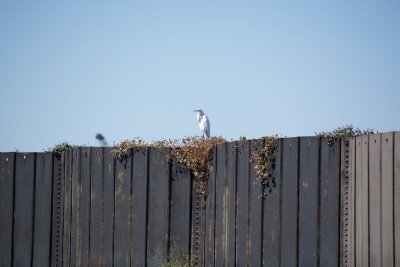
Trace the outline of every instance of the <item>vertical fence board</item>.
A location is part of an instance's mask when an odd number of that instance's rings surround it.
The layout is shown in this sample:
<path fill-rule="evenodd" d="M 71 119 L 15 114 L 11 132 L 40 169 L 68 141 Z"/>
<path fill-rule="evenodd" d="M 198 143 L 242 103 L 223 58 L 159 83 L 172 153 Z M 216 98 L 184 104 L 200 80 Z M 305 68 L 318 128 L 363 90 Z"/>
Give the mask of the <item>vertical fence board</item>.
<path fill-rule="evenodd" d="M 344 222 L 348 224 L 348 241 L 346 250 L 348 251 L 348 255 L 347 260 L 349 264 L 345 266 L 355 266 L 356 262 L 356 255 L 355 257 L 356 245 L 357 243 L 355 237 L 356 221 L 357 221 L 355 212 L 356 204 L 356 189 L 357 191 L 356 182 L 356 177 L 357 171 L 356 169 L 357 165 L 356 160 L 357 153 L 356 152 L 356 141 L 354 138 L 349 141 L 349 166 L 347 170 L 348 172 L 348 206 L 349 210 L 346 209 L 348 221 Z M 364 179 L 364 183 L 368 186 L 368 179 Z M 368 216 L 365 221 L 368 225 Z M 368 150 L 368 140 L 366 144 Z M 368 247 L 368 242 L 366 242 L 366 243 Z M 368 155 L 365 156 L 368 158 Z M 368 165 L 365 166 L 368 168 Z"/>
<path fill-rule="evenodd" d="M 208 266 L 214 266 L 215 264 L 215 209 L 216 203 L 215 203 L 216 169 L 216 158 L 217 156 L 216 149 L 213 149 L 212 162 L 210 169 L 210 173 L 208 183 L 208 191 L 206 207 L 206 218 L 205 253 L 205 261 Z"/>
<path fill-rule="evenodd" d="M 171 259 L 183 262 L 187 260 L 189 255 L 190 243 L 191 198 L 191 179 L 189 170 L 185 167 L 175 164 L 172 166 L 171 181 L 171 205 L 170 228 L 170 247 L 169 252 Z"/>
<path fill-rule="evenodd" d="M 113 263 L 114 231 L 114 182 L 115 160 L 111 152 L 111 148 L 104 148 L 103 161 L 104 166 L 103 169 L 103 176 L 104 182 L 102 203 L 103 201 L 103 210 L 102 215 L 103 225 L 102 248 L 103 260 L 104 266 L 111 266 Z"/>
<path fill-rule="evenodd" d="M 356 163 L 356 149 L 355 140 L 354 138 L 349 141 L 343 140 L 341 142 L 341 214 L 340 212 L 341 220 L 340 229 L 341 237 L 340 250 L 341 266 L 346 267 L 351 267 L 355 266 L 355 185 Z"/>
<path fill-rule="evenodd" d="M 170 246 L 169 253 L 172 260 L 178 260 L 184 263 L 190 254 L 189 250 L 190 248 L 190 242 L 191 198 L 191 179 L 189 170 L 185 167 L 177 164 L 172 164 L 171 181 L 171 205 L 170 228 Z"/>
<path fill-rule="evenodd" d="M 196 191 L 196 188 L 194 187 L 194 183 L 192 183 L 192 234 L 191 241 L 192 239 L 191 254 L 191 262 L 193 266 L 204 266 L 204 251 L 205 223 L 205 208 L 204 197 Z"/>
<path fill-rule="evenodd" d="M 394 248 L 395 266 L 400 267 L 400 132 L 396 132 L 394 135 Z"/>
<path fill-rule="evenodd" d="M 192 183 L 192 210 L 191 233 L 191 262 L 192 266 L 199 266 L 200 264 L 200 260 L 201 242 L 201 218 L 202 220 L 201 211 L 203 210 L 200 206 L 200 196 L 196 191 L 194 187 L 194 183 Z"/>
<path fill-rule="evenodd" d="M 225 224 L 227 212 L 226 201 L 227 176 L 226 155 L 227 143 L 217 145 L 217 162 L 216 189 L 216 213 L 215 246 L 215 266 L 223 266 L 226 261 L 226 229 L 227 225 Z"/>
<path fill-rule="evenodd" d="M 263 257 L 262 266 L 281 266 L 280 260 L 281 244 L 281 207 L 280 203 L 282 184 L 282 159 L 283 139 L 279 139 L 276 155 L 276 165 L 269 186 L 270 190 L 267 187 L 267 191 L 263 201 L 263 236 Z"/>
<path fill-rule="evenodd" d="M 53 156 L 53 193 L 52 224 L 52 243 L 51 256 L 52 266 L 62 266 L 63 262 L 62 256 L 63 252 L 63 244 L 62 240 L 63 236 L 64 206 L 63 199 L 64 201 L 64 173 L 65 171 L 64 166 L 65 162 L 64 159 L 65 155 L 64 153 L 60 156 Z"/>
<path fill-rule="evenodd" d="M 283 166 L 282 171 L 282 196 L 281 233 L 281 262 L 282 266 L 297 266 L 298 222 L 298 164 L 299 142 L 299 138 L 285 138 L 283 141 L 283 149 L 282 162 Z"/>
<path fill-rule="evenodd" d="M 319 143 L 318 139 L 313 137 L 307 138 L 300 138 L 300 164 L 299 187 L 299 257 L 299 266 L 317 266 L 318 254 L 318 212 L 319 166 Z"/>
<path fill-rule="evenodd" d="M 131 260 L 133 266 L 145 266 L 146 262 L 146 241 L 147 210 L 147 206 L 148 166 L 148 148 L 141 149 L 133 155 L 133 164 L 132 187 L 132 224 L 131 245 Z"/>
<path fill-rule="evenodd" d="M 356 202 L 356 190 L 357 188 L 356 183 L 357 179 L 356 175 L 358 170 L 357 169 L 356 155 L 357 157 L 356 144 L 356 139 L 352 138 L 349 142 L 348 151 L 349 149 L 348 158 L 349 162 L 349 166 L 347 170 L 348 180 L 348 205 L 344 215 L 347 216 L 348 220 L 344 222 L 348 224 L 347 230 L 348 228 L 348 241 L 347 243 L 348 247 L 344 249 L 346 249 L 348 253 L 347 262 L 346 266 L 355 266 L 356 261 L 357 262 L 355 253 L 356 247 L 357 242 L 355 238 L 356 220 L 355 214 Z M 367 233 L 366 237 L 368 237 L 368 217 L 368 213 L 366 213 L 366 221 L 365 219 Z M 368 187 L 368 176 L 365 178 L 363 183 Z M 366 264 L 368 264 L 368 254 L 366 254 L 366 260 Z M 368 238 L 364 244 L 368 246 Z M 368 146 L 368 137 L 367 139 L 367 148 Z M 366 157 L 368 160 L 368 155 Z M 368 201 L 366 199 L 366 204 Z"/>
<path fill-rule="evenodd" d="M 356 264 L 359 266 L 368 266 L 369 262 L 369 244 L 368 203 L 369 194 L 368 171 L 368 147 L 369 142 L 367 136 L 362 136 L 355 139 L 355 157 L 356 155 L 355 164 L 356 167 L 355 172 L 355 210 L 356 224 L 355 228 L 356 246 Z"/>
<path fill-rule="evenodd" d="M 262 226 L 263 212 L 262 206 L 263 194 L 262 182 L 257 179 L 256 172 L 254 168 L 256 163 L 251 163 L 249 167 L 249 181 L 250 179 L 249 188 L 249 228 L 249 266 L 261 266 L 262 262 L 262 250 L 263 244 L 262 240 L 263 236 Z M 262 145 L 256 140 L 251 142 L 251 154 L 254 147 Z"/>
<path fill-rule="evenodd" d="M 89 266 L 99 266 L 103 265 L 102 244 L 101 240 L 102 238 L 102 226 L 103 228 L 102 214 L 103 172 L 103 168 L 104 164 L 103 159 L 103 148 L 99 147 L 91 148 L 90 177 L 90 245 L 90 249 L 89 253 L 90 257 L 89 262 Z"/>
<path fill-rule="evenodd" d="M 13 208 L 14 190 L 14 173 L 15 153 L 0 153 L 0 220 L 0 266 L 11 266 L 12 264 L 13 231 L 13 216 L 14 212 Z"/>
<path fill-rule="evenodd" d="M 81 262 L 83 266 L 88 266 L 89 262 L 89 236 L 90 204 L 90 163 L 91 159 L 90 148 L 82 148 L 81 151 L 82 155 L 81 156 L 81 189 L 80 193 L 81 197 L 81 226 L 80 230 L 81 240 Z"/>
<path fill-rule="evenodd" d="M 71 232 L 72 202 L 71 204 L 72 198 L 72 169 L 73 163 L 72 159 L 73 155 L 72 149 L 64 152 L 64 168 L 65 172 L 64 179 L 64 205 L 63 236 L 63 266 L 70 266 L 71 239 Z"/>
<path fill-rule="evenodd" d="M 37 153 L 36 160 L 35 197 L 34 232 L 33 255 L 33 266 L 45 266 L 50 265 L 51 237 L 51 227 L 52 219 L 51 215 L 52 205 L 52 193 L 53 157 L 52 153 Z"/>
<path fill-rule="evenodd" d="M 329 146 L 328 140 L 323 140 L 321 140 L 321 150 L 320 171 L 321 175 L 320 180 L 320 220 L 319 261 L 320 266 L 339 266 L 339 228 L 340 178 L 340 140 L 337 140 Z"/>
<path fill-rule="evenodd" d="M 249 164 L 250 142 L 246 141 L 243 148 L 238 148 L 237 175 L 237 206 L 236 229 L 236 266 L 244 266 L 248 265 L 249 261 L 249 245 L 248 241 L 249 235 L 248 236 L 249 230 L 248 226 L 249 214 Z"/>
<path fill-rule="evenodd" d="M 169 208 L 170 181 L 169 165 L 166 161 L 166 151 L 160 151 L 154 148 L 149 148 L 149 183 L 148 212 L 148 222 L 147 245 L 147 256 L 148 266 L 158 266 L 165 262 L 168 250 L 169 228 Z"/>
<path fill-rule="evenodd" d="M 368 266 L 369 262 L 369 204 L 368 206 L 369 193 L 368 157 L 369 145 L 368 136 L 366 136 L 356 138 L 356 161 L 355 184 L 356 189 L 355 194 L 356 203 L 355 204 L 356 225 L 355 229 L 356 233 L 356 263 L 364 266 Z"/>
<path fill-rule="evenodd" d="M 237 199 L 236 201 L 237 183 L 237 143 L 233 142 L 228 144 L 227 149 L 228 163 L 227 170 L 228 174 L 227 175 L 227 212 L 226 221 L 223 223 L 227 226 L 226 233 L 226 240 L 227 246 L 226 257 L 226 261 L 224 266 L 235 266 L 236 252 L 236 207 Z"/>
<path fill-rule="evenodd" d="M 382 238 L 381 231 L 381 204 L 381 158 L 381 137 L 378 133 L 377 135 L 369 135 L 369 191 L 370 192 L 369 199 L 369 205 L 370 214 L 369 212 L 370 228 L 370 255 L 369 253 L 371 267 L 382 266 L 381 255 L 382 244 L 381 243 Z"/>
<path fill-rule="evenodd" d="M 130 228 L 131 190 L 132 157 L 129 157 L 121 161 L 117 159 L 115 170 L 115 216 L 114 239 L 114 266 L 130 266 L 130 251 L 129 232 Z"/>
<path fill-rule="evenodd" d="M 81 213 L 80 208 L 80 193 L 81 189 L 80 182 L 80 171 L 81 153 L 79 148 L 72 150 L 73 156 L 73 161 L 71 189 L 72 198 L 71 199 L 72 210 L 71 215 L 71 253 L 70 266 L 77 266 L 82 264 L 79 262 L 81 247 L 81 239 L 79 230 L 80 230 Z"/>
<path fill-rule="evenodd" d="M 394 254 L 393 250 L 394 246 L 393 240 L 394 235 L 393 222 L 393 133 L 381 134 L 382 150 L 382 156 L 381 160 L 382 164 L 382 209 L 381 213 L 382 217 L 382 262 L 383 266 L 394 266 Z"/>
<path fill-rule="evenodd" d="M 16 155 L 15 186 L 15 199 L 14 222 L 14 231 L 13 266 L 30 266 L 32 263 L 32 248 L 33 234 L 34 188 L 35 172 L 34 174 L 35 154 L 33 153 L 17 153 Z"/>

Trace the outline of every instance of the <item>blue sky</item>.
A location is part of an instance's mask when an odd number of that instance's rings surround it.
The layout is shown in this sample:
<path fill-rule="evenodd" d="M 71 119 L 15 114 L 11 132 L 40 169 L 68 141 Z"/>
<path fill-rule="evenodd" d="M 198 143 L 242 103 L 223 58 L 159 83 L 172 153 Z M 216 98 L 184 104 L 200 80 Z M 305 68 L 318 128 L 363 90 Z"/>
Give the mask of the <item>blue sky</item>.
<path fill-rule="evenodd" d="M 200 134 L 192 108 L 202 108 L 211 119 L 211 134 L 236 139 L 242 136 L 253 138 L 275 134 L 286 136 L 303 136 L 351 123 L 360 128 L 373 128 L 382 132 L 400 129 L 400 1 L 343 1 L 67 1 L 0 1 L 0 151 L 41 151 L 64 141 L 79 145 L 98 145 L 94 135 L 100 131 L 110 144 L 138 136 L 150 141 L 166 138 L 178 138 Z"/>

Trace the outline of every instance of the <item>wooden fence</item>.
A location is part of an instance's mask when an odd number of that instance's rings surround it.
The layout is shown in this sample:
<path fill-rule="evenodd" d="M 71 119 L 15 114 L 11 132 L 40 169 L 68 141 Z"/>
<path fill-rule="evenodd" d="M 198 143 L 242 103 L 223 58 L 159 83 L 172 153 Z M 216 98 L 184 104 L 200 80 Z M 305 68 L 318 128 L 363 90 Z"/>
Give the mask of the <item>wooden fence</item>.
<path fill-rule="evenodd" d="M 400 132 L 358 137 L 349 141 L 345 161 L 347 166 L 342 188 L 343 193 L 342 202 L 343 211 L 342 238 L 343 242 L 342 249 L 342 266 L 400 266 Z"/>
<path fill-rule="evenodd" d="M 190 256 L 192 185 L 189 173 L 178 166 L 167 164 L 163 152 L 152 148 L 143 149 L 127 160 L 122 162 L 114 159 L 109 148 L 79 148 L 66 152 L 60 160 L 49 153 L 0 153 L 0 266 L 130 266 L 158 266 L 165 262 L 167 253 L 173 252 L 175 257 Z"/>
<path fill-rule="evenodd" d="M 52 242 L 53 238 L 61 232 L 56 233 L 55 225 L 53 222 L 53 215 L 57 214 L 55 202 L 58 201 L 53 198 L 53 186 L 53 177 L 57 176 L 56 171 L 58 168 L 58 160 L 53 160 L 53 155 L 50 153 L 0 153 L 0 266 L 50 266 L 52 254 L 56 256 L 56 246 Z"/>
<path fill-rule="evenodd" d="M 166 262 L 167 255 L 173 252 L 175 257 L 190 256 L 191 228 L 191 181 L 189 172 L 183 170 L 178 166 L 166 163 L 166 154 L 162 151 L 152 148 L 141 149 L 124 161 L 115 160 L 108 149 L 96 148 L 82 148 L 69 151 L 64 155 L 65 164 L 64 195 L 64 231 L 62 240 L 63 264 L 67 266 L 146 266 L 159 266 Z"/>
<path fill-rule="evenodd" d="M 209 195 L 207 199 L 206 208 L 203 212 L 203 231 L 200 258 L 203 266 L 339 266 L 339 235 L 340 175 L 341 141 L 335 141 L 331 147 L 325 139 L 321 143 L 318 138 L 310 137 L 308 138 L 290 138 L 280 139 L 275 172 L 268 187 L 263 190 L 261 184 L 257 182 L 253 164 L 249 162 L 251 150 L 251 142 L 246 142 L 242 149 L 233 143 L 219 145 L 215 151 L 214 171 L 209 180 Z M 267 197 L 260 197 L 265 192 Z"/>
<path fill-rule="evenodd" d="M 338 140 L 329 145 L 328 140 L 309 137 L 279 139 L 275 170 L 268 185 L 263 187 L 256 179 L 254 164 L 249 162 L 253 141 L 224 143 L 214 148 L 209 181 L 209 193 L 206 199 L 194 192 L 191 174 L 183 167 L 165 162 L 166 151 L 150 148 L 140 149 L 125 161 L 116 160 L 110 153 L 111 149 L 83 147 L 68 151 L 58 158 L 49 153 L 0 153 L 0 266 L 160 266 L 169 260 L 190 258 L 195 264 L 202 266 L 400 266 L 400 190 L 400 133 L 389 133 L 355 138 L 349 141 Z"/>

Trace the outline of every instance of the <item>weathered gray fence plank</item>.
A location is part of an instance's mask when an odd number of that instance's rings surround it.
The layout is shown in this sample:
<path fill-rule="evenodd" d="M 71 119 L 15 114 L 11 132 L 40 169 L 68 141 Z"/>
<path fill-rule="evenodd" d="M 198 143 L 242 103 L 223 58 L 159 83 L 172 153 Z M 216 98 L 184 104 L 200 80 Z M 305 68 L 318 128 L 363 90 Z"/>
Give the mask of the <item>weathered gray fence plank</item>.
<path fill-rule="evenodd" d="M 226 229 L 227 225 L 226 223 L 227 209 L 226 204 L 227 190 L 227 177 L 226 154 L 227 144 L 226 143 L 217 145 L 217 159 L 216 172 L 217 172 L 216 179 L 216 209 L 215 238 L 215 266 L 223 266 L 226 261 Z"/>
<path fill-rule="evenodd" d="M 318 254 L 318 234 L 319 230 L 318 221 L 318 214 L 319 170 L 319 142 L 317 138 L 313 137 L 300 138 L 300 161 L 299 184 L 299 257 L 299 266 L 317 266 Z"/>
<path fill-rule="evenodd" d="M 369 210 L 370 232 L 370 243 L 369 258 L 371 267 L 378 266 L 382 266 L 382 256 L 381 252 L 382 246 L 381 240 L 382 236 L 381 211 L 382 213 L 381 190 L 381 144 L 381 137 L 378 133 L 377 135 L 370 135 L 369 138 L 369 193 L 370 191 L 369 200 Z"/>
<path fill-rule="evenodd" d="M 212 163 L 210 167 L 210 172 L 208 184 L 208 190 L 206 212 L 206 222 L 205 245 L 205 261 L 207 265 L 212 266 L 216 265 L 215 264 L 215 208 L 216 204 L 215 200 L 216 172 L 216 160 L 217 154 L 215 149 L 213 149 L 212 154 Z"/>
<path fill-rule="evenodd" d="M 118 159 L 115 163 L 115 211 L 114 246 L 114 266 L 130 266 L 130 230 L 131 224 L 130 220 L 131 214 L 131 185 L 132 163 L 132 157 L 130 157 L 125 160 L 119 161 Z"/>
<path fill-rule="evenodd" d="M 348 214 L 344 214 L 345 218 L 347 216 L 348 220 L 344 222 L 348 225 L 348 244 L 347 242 L 348 247 L 344 249 L 346 249 L 348 253 L 348 257 L 346 259 L 348 264 L 345 266 L 355 266 L 356 261 L 356 257 L 355 253 L 357 241 L 356 242 L 355 236 L 356 222 L 355 207 L 356 192 L 357 188 L 355 183 L 357 170 L 356 172 L 356 155 L 357 157 L 356 148 L 356 141 L 354 138 L 349 140 L 349 158 L 348 179 L 348 187 L 347 189 L 349 193 L 348 196 L 348 208 L 349 206 Z M 366 180 L 367 185 L 369 180 Z M 368 218 L 366 221 L 368 222 Z"/>
<path fill-rule="evenodd" d="M 298 186 L 299 182 L 298 173 L 299 139 L 300 138 L 288 138 L 283 140 L 283 149 L 282 162 L 283 166 L 282 171 L 282 196 L 281 235 L 281 262 L 282 266 L 297 266 L 297 261 L 298 227 Z"/>
<path fill-rule="evenodd" d="M 196 192 L 196 188 L 194 187 L 194 183 L 192 183 L 192 222 L 191 251 L 191 262 L 193 266 L 204 266 L 204 249 L 205 227 L 205 202 L 203 196 Z"/>
<path fill-rule="evenodd" d="M 395 266 L 400 267 L 400 210 L 400 132 L 396 132 L 394 135 L 394 192 L 394 246 L 394 250 Z"/>
<path fill-rule="evenodd" d="M 170 247 L 169 251 L 170 257 L 174 260 L 178 260 L 181 262 L 185 262 L 190 255 L 190 249 L 191 207 L 191 179 L 189 170 L 185 167 L 177 164 L 172 164 L 171 181 L 171 192 L 170 199 L 171 205 L 170 228 Z"/>
<path fill-rule="evenodd" d="M 147 245 L 147 256 L 148 266 L 158 266 L 166 260 L 168 251 L 169 229 L 169 217 L 170 207 L 169 203 L 170 191 L 170 167 L 168 163 L 166 163 L 166 150 L 161 151 L 155 148 L 149 148 L 149 183 L 148 212 L 148 222 Z"/>
<path fill-rule="evenodd" d="M 133 266 L 146 266 L 146 254 L 147 214 L 148 172 L 148 148 L 142 148 L 133 155 L 133 164 L 132 187 L 132 233 L 130 238 L 131 240 L 131 262 Z"/>
<path fill-rule="evenodd" d="M 14 191 L 14 175 L 15 153 L 0 153 L 0 221 L 0 266 L 11 266 L 12 264 L 13 233 L 13 217 L 14 211 L 13 207 Z"/>
<path fill-rule="evenodd" d="M 226 240 L 227 246 L 226 257 L 226 261 L 224 266 L 235 266 L 236 258 L 236 209 L 237 201 L 236 197 L 237 187 L 237 142 L 232 142 L 227 145 L 227 165 L 228 163 L 227 170 L 228 174 L 227 175 L 227 208 L 226 223 L 227 227 L 226 232 Z"/>
<path fill-rule="evenodd" d="M 52 205 L 52 196 L 53 186 L 52 182 L 53 168 L 53 157 L 52 153 L 39 153 L 36 155 L 35 180 L 35 197 L 34 220 L 34 228 L 33 257 L 33 266 L 46 266 L 50 265 L 51 239 L 51 227 L 52 219 L 51 215 Z"/>
<path fill-rule="evenodd" d="M 72 207 L 71 224 L 71 253 L 70 266 L 76 266 L 81 265 L 80 259 L 81 247 L 81 237 L 80 233 L 81 225 L 81 210 L 80 212 L 81 204 L 81 193 L 80 176 L 81 150 L 78 148 L 72 150 L 73 156 L 72 182 L 71 184 L 72 188 L 71 187 L 72 194 L 71 203 Z"/>
<path fill-rule="evenodd" d="M 355 139 L 355 175 L 355 215 L 357 219 L 356 222 L 355 232 L 356 244 L 355 252 L 357 266 L 368 266 L 369 262 L 369 216 L 368 214 L 369 210 L 368 205 L 369 194 L 368 169 L 368 152 L 369 142 L 367 136 L 362 136 Z"/>
<path fill-rule="evenodd" d="M 320 179 L 320 229 L 319 252 L 319 262 L 320 266 L 339 266 L 339 214 L 340 192 L 340 163 L 341 149 L 340 140 L 335 140 L 330 146 L 327 139 L 321 140 Z"/>
<path fill-rule="evenodd" d="M 103 196 L 103 168 L 104 164 L 103 159 L 103 148 L 99 147 L 91 148 L 90 177 L 90 247 L 89 245 L 90 250 L 89 253 L 90 257 L 89 262 L 89 266 L 103 266 L 102 241 L 102 231 L 103 227 L 102 214 L 103 205 L 102 200 Z"/>
<path fill-rule="evenodd" d="M 236 266 L 247 266 L 249 263 L 249 227 L 248 223 L 249 215 L 249 165 L 250 145 L 250 141 L 246 141 L 243 148 L 238 148 L 237 175 L 237 200 L 236 223 Z"/>
<path fill-rule="evenodd" d="M 341 237 L 340 250 L 341 266 L 346 267 L 351 267 L 355 266 L 355 185 L 356 163 L 356 148 L 355 139 L 351 139 L 350 141 L 342 140 L 341 143 L 341 214 L 341 218 L 340 229 Z"/>
<path fill-rule="evenodd" d="M 15 174 L 15 189 L 14 228 L 13 253 L 13 266 L 30 266 L 32 263 L 32 253 L 33 231 L 34 190 L 35 172 L 35 153 L 17 153 L 15 163 L 16 167 Z"/>
<path fill-rule="evenodd" d="M 80 179 L 81 185 L 81 209 L 80 207 L 81 215 L 81 226 L 80 230 L 81 242 L 81 257 L 80 261 L 83 266 L 88 266 L 89 262 L 89 239 L 90 227 L 89 223 L 90 217 L 90 181 L 91 177 L 90 174 L 91 148 L 82 148 L 81 151 L 81 181 Z"/>
<path fill-rule="evenodd" d="M 256 179 L 255 163 L 254 162 L 249 165 L 249 232 L 249 266 L 262 266 L 262 258 L 263 244 L 262 240 L 263 236 L 262 224 L 263 216 L 262 199 L 263 193 L 262 182 Z M 250 146 L 257 145 L 257 143 L 261 140 L 255 140 L 250 142 Z M 258 143 L 259 147 L 260 143 Z"/>
<path fill-rule="evenodd" d="M 63 231 L 63 253 L 62 257 L 63 261 L 63 266 L 70 266 L 71 238 L 71 227 L 72 209 L 71 211 L 72 205 L 72 178 L 73 156 L 73 150 L 64 151 L 64 204 L 63 202 L 64 207 L 63 212 L 64 210 Z"/>
<path fill-rule="evenodd" d="M 104 266 L 110 266 L 113 264 L 114 230 L 114 199 L 114 181 L 115 163 L 115 159 L 111 153 L 111 148 L 104 148 L 103 165 L 104 163 L 103 171 L 103 175 L 104 183 L 103 190 L 104 190 L 102 202 L 103 202 L 103 208 L 102 219 L 104 223 L 103 241 L 103 248 L 102 246 L 103 254 L 103 260 Z"/>
<path fill-rule="evenodd" d="M 280 260 L 281 244 L 281 206 L 280 202 L 281 198 L 282 182 L 282 159 L 283 139 L 279 139 L 278 148 L 276 154 L 276 163 L 275 170 L 270 182 L 269 187 L 264 198 L 263 209 L 263 257 L 262 266 L 281 266 Z"/>
<path fill-rule="evenodd" d="M 64 179 L 65 175 L 64 164 L 65 164 L 63 155 L 59 156 L 53 156 L 53 196 L 52 219 L 52 238 L 51 261 L 51 266 L 62 266 L 63 262 L 62 256 L 63 252 L 63 239 L 62 241 L 63 233 L 64 210 L 63 201 L 64 197 L 63 193 L 64 189 Z"/>
<path fill-rule="evenodd" d="M 382 209 L 381 213 L 382 219 L 382 237 L 382 264 L 387 267 L 394 266 L 394 241 L 393 214 L 393 172 L 393 133 L 388 133 L 386 134 L 381 134 L 381 143 L 382 149 L 381 164 L 382 164 L 381 168 L 382 198 Z"/>

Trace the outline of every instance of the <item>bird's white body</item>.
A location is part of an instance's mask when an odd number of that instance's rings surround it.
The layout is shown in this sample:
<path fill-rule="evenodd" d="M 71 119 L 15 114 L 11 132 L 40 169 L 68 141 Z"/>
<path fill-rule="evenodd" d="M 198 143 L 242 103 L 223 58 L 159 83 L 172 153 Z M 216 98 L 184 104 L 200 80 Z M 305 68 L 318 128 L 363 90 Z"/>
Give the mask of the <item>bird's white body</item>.
<path fill-rule="evenodd" d="M 203 136 L 204 138 L 204 134 L 208 139 L 210 136 L 210 123 L 208 118 L 206 114 L 200 109 L 198 110 L 194 110 L 194 112 L 197 112 L 197 122 L 198 120 L 200 130 L 203 132 Z"/>

